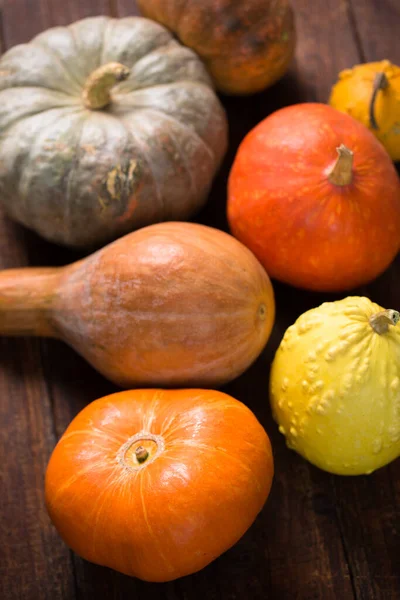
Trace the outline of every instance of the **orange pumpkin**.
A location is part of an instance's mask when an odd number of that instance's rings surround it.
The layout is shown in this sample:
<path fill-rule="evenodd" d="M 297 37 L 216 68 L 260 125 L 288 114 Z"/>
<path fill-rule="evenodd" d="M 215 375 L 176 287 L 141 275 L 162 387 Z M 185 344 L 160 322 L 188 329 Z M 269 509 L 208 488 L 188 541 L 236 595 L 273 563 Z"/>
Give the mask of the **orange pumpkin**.
<path fill-rule="evenodd" d="M 400 185 L 398 176 L 388 154 L 374 136 L 363 124 L 327 105 L 309 103 L 289 106 L 274 113 L 259 124 L 246 136 L 239 149 L 230 174 L 228 188 L 228 217 L 232 233 L 253 251 L 272 277 L 298 287 L 322 291 L 337 291 L 349 289 L 369 282 L 386 269 L 397 253 L 400 245 Z"/>
<path fill-rule="evenodd" d="M 185 390 L 162 390 L 148 389 L 122 392 L 102 398 L 85 407 L 72 422 L 58 443 L 51 457 L 46 474 L 46 503 L 51 518 L 61 536 L 72 549 L 87 560 L 148 581 L 167 581 L 198 571 L 234 544 L 250 526 L 268 497 L 273 477 L 273 461 L 268 436 L 254 415 L 245 405 L 224 393 L 197 389 Z"/>
<path fill-rule="evenodd" d="M 257 92 L 271 85 L 285 74 L 293 55 L 296 41 L 294 17 L 289 0 L 167 0 L 136 0 L 143 15 L 164 25 L 175 33 L 181 42 L 192 49 L 202 58 L 218 90 L 230 94 L 249 94 Z"/>

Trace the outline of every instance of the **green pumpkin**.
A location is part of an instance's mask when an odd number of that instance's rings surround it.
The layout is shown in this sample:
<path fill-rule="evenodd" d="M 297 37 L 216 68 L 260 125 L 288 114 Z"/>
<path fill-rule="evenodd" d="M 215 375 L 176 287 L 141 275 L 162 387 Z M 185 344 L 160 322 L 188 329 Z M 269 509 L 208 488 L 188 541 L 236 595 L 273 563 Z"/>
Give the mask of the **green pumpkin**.
<path fill-rule="evenodd" d="M 196 213 L 206 200 L 214 176 L 226 151 L 227 141 L 227 124 L 225 114 L 202 63 L 192 51 L 180 45 L 164 27 L 141 17 L 118 19 L 95 17 L 79 21 L 68 27 L 53 28 L 35 37 L 30 43 L 16 46 L 3 55 L 0 62 L 0 201 L 10 216 L 53 242 L 78 247 L 97 246 L 137 228 L 160 221 L 187 219 Z"/>

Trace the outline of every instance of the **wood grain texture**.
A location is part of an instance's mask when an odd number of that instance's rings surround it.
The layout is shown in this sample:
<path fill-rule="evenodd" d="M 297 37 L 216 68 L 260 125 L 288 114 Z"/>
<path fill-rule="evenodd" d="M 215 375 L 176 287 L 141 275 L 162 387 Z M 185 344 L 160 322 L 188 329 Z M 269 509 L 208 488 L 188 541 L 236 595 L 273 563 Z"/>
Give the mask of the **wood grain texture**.
<path fill-rule="evenodd" d="M 298 39 L 297 49 L 293 67 L 290 71 L 288 77 L 291 82 L 291 91 L 290 104 L 300 101 L 310 101 L 327 102 L 331 86 L 336 78 L 338 71 L 348 67 L 359 61 L 359 55 L 356 40 L 352 30 L 349 9 L 346 0 L 320 0 L 311 4 L 306 0 L 292 0 L 292 4 L 295 10 Z M 297 95 L 299 99 L 293 99 L 293 92 Z"/>
<path fill-rule="evenodd" d="M 49 393 L 51 380 L 44 377 L 44 370 L 52 367 L 47 359 L 52 347 L 51 343 L 34 340 L 11 340 L 0 338 L 0 455 L 2 457 L 0 507 L 0 581 L 1 597 L 8 600 L 75 600 L 76 586 L 72 554 L 59 538 L 47 515 L 44 500 L 44 475 L 48 459 L 57 439 L 55 428 L 53 400 Z M 2 30 L 4 34 L 4 49 L 28 41 L 39 32 L 51 26 L 68 23 L 78 18 L 76 10 L 79 3 L 52 4 L 56 14 L 51 12 L 52 3 L 14 0 L 2 4 Z M 50 259 L 59 264 L 71 260 L 66 251 L 56 249 L 12 222 L 0 213 L 0 268 L 6 268 L 44 263 Z M 82 16 L 102 13 L 104 3 L 96 7 L 86 4 Z M 74 354 L 54 356 L 62 364 Z"/>
<path fill-rule="evenodd" d="M 369 477 L 341 478 L 321 472 L 287 449 L 271 417 L 268 401 L 268 377 L 271 360 L 286 328 L 305 310 L 339 296 L 305 293 L 274 283 L 278 310 L 275 328 L 266 350 L 247 372 L 223 389 L 250 406 L 270 435 L 275 455 L 276 475 L 270 499 L 257 521 L 237 545 L 201 572 L 169 584 L 147 584 L 85 562 L 68 551 L 49 522 L 44 508 L 43 477 L 49 452 L 74 415 L 91 400 L 116 390 L 67 347 L 57 341 L 0 340 L 0 454 L 2 460 L 0 507 L 0 587 L 4 600 L 126 600 L 132 598 L 151 600 L 233 600 L 239 598 L 255 600 L 400 600 L 400 460 Z M 338 71 L 360 61 L 360 47 L 368 60 L 387 57 L 400 64 L 398 37 L 398 0 L 328 0 L 311 4 L 308 0 L 293 0 L 299 37 L 297 56 L 289 73 L 271 89 L 250 98 L 221 97 L 228 114 L 230 129 L 230 148 L 212 190 L 208 204 L 195 220 L 227 230 L 225 212 L 227 176 L 239 143 L 256 123 L 281 106 L 303 101 L 326 101 Z M 5 47 L 28 40 L 43 29 L 95 14 L 127 16 L 138 13 L 134 0 L 2 0 Z M 30 264 L 64 264 L 77 258 L 78 254 L 54 247 L 3 218 L 0 222 L 0 268 Z M 354 292 L 366 295 L 387 308 L 400 307 L 400 259 L 374 283 Z"/>
<path fill-rule="evenodd" d="M 109 14 L 109 0 L 98 0 L 70 1 L 60 2 L 56 0 L 4 0 L 2 9 L 4 38 L 6 49 L 15 44 L 28 42 L 33 37 L 45 29 L 50 27 L 69 24 L 81 18 L 105 14 Z"/>
<path fill-rule="evenodd" d="M 75 585 L 71 554 L 55 533 L 45 510 L 43 482 L 47 461 L 56 441 L 51 400 L 44 377 L 40 341 L 0 339 L 0 455 L 2 459 L 0 506 L 0 587 L 5 600 L 63 599 L 68 600 L 75 598 Z M 14 224 L 1 213 L 0 218 L 0 269 L 33 264 L 36 252 L 35 247 L 41 247 L 34 236 Z M 31 2 L 19 3 L 2 7 L 3 50 L 25 39 L 20 37 L 26 23 L 28 38 L 47 25 L 40 14 L 30 15 Z"/>
<path fill-rule="evenodd" d="M 114 4 L 117 13 L 119 17 L 136 16 L 140 16 L 140 12 L 134 0 L 112 0 Z"/>
<path fill-rule="evenodd" d="M 0 577 L 2 596 L 8 600 L 43 598 L 49 599 L 54 598 L 67 599 L 74 598 L 75 585 L 70 554 L 60 541 L 49 521 L 45 510 L 43 483 L 47 461 L 56 440 L 54 432 L 51 403 L 46 384 L 43 377 L 40 342 L 36 340 L 14 340 L 2 339 L 0 343 L 0 455 L 2 459 L 0 506 Z M 1 212 L 0 219 L 0 269 L 26 265 L 30 263 L 30 235 L 9 220 Z M 1 27 L 4 32 L 3 50 L 14 43 L 12 31 L 4 27 L 4 20 Z"/>
<path fill-rule="evenodd" d="M 395 64 L 400 65 L 400 48 L 399 37 L 400 15 L 400 4 L 398 0 L 347 0 L 349 3 L 349 8 L 353 22 L 355 31 L 363 62 L 375 61 L 387 59 Z"/>
<path fill-rule="evenodd" d="M 1 463 L 0 486 L 0 589 L 5 600 L 36 599 L 73 599 L 75 587 L 70 554 L 58 537 L 47 516 L 44 503 L 43 483 L 46 464 L 56 440 L 53 422 L 51 401 L 43 375 L 40 340 L 15 339 L 0 339 L 0 451 Z M 28 264 L 27 237 L 21 228 L 13 224 L 1 214 L 0 219 L 0 268 L 9 268 Z"/>

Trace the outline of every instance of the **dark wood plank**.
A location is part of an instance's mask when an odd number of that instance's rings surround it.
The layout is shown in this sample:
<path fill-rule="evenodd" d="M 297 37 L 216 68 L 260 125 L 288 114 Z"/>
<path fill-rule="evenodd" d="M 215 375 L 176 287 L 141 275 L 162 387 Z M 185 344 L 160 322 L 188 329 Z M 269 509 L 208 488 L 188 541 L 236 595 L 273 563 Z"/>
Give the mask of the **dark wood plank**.
<path fill-rule="evenodd" d="M 336 78 L 338 71 L 348 67 L 360 60 L 355 37 L 352 30 L 347 6 L 345 1 L 329 0 L 311 3 L 306 0 L 292 0 L 292 5 L 295 10 L 298 35 L 298 45 L 292 73 L 296 82 L 294 86 L 298 91 L 300 99 L 292 99 L 291 104 L 300 101 L 310 101 L 327 102 L 331 87 Z"/>
<path fill-rule="evenodd" d="M 51 405 L 42 373 L 39 343 L 28 340 L 10 341 L 4 338 L 0 343 L 0 392 L 1 396 L 0 413 L 1 424 L 0 435 L 0 454 L 2 458 L 0 508 L 0 576 L 2 596 L 8 600 L 58 600 L 75 598 L 71 556 L 49 522 L 44 505 L 43 480 L 47 461 L 55 442 L 53 429 Z"/>
<path fill-rule="evenodd" d="M 400 484 L 400 461 L 398 460 L 386 468 L 379 471 L 370 477 L 359 480 L 339 478 L 335 480 L 336 494 L 346 539 L 348 557 L 353 566 L 355 587 L 360 598 L 365 599 L 394 600 L 400 597 Z M 378 0 L 349 0 L 348 8 L 363 62 L 387 59 L 400 66 L 400 46 L 398 42 L 398 30 L 400 23 L 400 4 L 395 0 L 386 0 L 382 2 Z M 375 282 L 359 291 L 383 306 L 396 308 L 400 306 L 400 261 L 398 257 L 389 270 Z"/>
<path fill-rule="evenodd" d="M 43 483 L 46 464 L 56 440 L 53 427 L 51 402 L 43 375 L 39 340 L 15 339 L 2 338 L 0 342 L 0 453 L 1 459 L 0 490 L 0 576 L 2 596 L 8 600 L 54 600 L 70 600 L 75 597 L 72 564 L 70 554 L 50 523 L 45 510 Z M 21 228 L 13 224 L 1 214 L 0 219 L 0 268 L 9 268 L 27 264 L 28 260 L 24 244 L 25 233 Z"/>
<path fill-rule="evenodd" d="M 2 8 L 4 27 L 4 34 L 6 47 L 20 43 L 24 43 L 28 41 L 43 30 L 52 26 L 65 25 L 69 24 L 81 18 L 105 14 L 109 14 L 109 0 L 87 0 L 80 2 L 74 2 L 69 0 L 62 2 L 56 2 L 44 0 L 3 0 L 3 8 Z"/>
<path fill-rule="evenodd" d="M 359 46 L 362 54 L 363 62 L 375 61 L 380 60 L 387 59 L 400 66 L 400 50 L 399 37 L 400 15 L 400 3 L 396 0 L 346 0 L 348 1 L 358 39 Z"/>
<path fill-rule="evenodd" d="M 51 402 L 43 373 L 39 340 L 13 339 L 0 339 L 0 451 L 1 461 L 0 490 L 0 576 L 2 597 L 8 600 L 70 600 L 75 597 L 75 587 L 70 553 L 61 541 L 50 523 L 45 510 L 43 483 L 47 461 L 56 440 L 53 425 Z M 1 212 L 0 217 L 0 269 L 29 265 L 29 246 L 26 242 L 29 237 L 24 230 L 10 221 Z M 8 27 L 8 20 L 5 16 L 1 29 L 7 31 L 6 42 L 2 47 L 2 51 L 12 44 L 12 32 Z M 15 22 L 25 23 L 23 18 Z"/>
<path fill-rule="evenodd" d="M 140 12 L 134 0 L 113 0 L 119 17 L 136 16 L 140 16 Z"/>
<path fill-rule="evenodd" d="M 2 597 L 12 600 L 71 599 L 76 598 L 74 571 L 71 553 L 62 541 L 51 524 L 45 509 L 43 484 L 46 465 L 56 441 L 53 418 L 53 408 L 48 385 L 43 376 L 43 349 L 51 348 L 52 343 L 35 340 L 12 340 L 2 339 L 0 343 L 1 351 L 0 373 L 1 415 L 0 445 L 2 460 L 2 470 L 0 508 L 1 551 L 0 574 Z M 2 28 L 4 32 L 5 48 L 28 41 L 39 32 L 51 26 L 69 23 L 79 17 L 75 4 L 67 3 L 52 6 L 49 2 L 36 2 L 15 0 L 2 3 Z M 58 251 L 35 236 L 19 227 L 1 215 L 0 226 L 0 268 L 48 262 L 48 256 L 66 263 L 66 252 Z M 107 5 L 106 1 L 100 3 L 86 2 L 80 17 L 103 13 Z"/>

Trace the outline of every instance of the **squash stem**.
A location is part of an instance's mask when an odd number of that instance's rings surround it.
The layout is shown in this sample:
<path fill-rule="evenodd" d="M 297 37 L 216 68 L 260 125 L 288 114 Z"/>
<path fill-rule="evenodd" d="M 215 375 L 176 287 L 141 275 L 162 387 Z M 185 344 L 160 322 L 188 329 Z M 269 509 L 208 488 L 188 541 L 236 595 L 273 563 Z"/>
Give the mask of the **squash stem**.
<path fill-rule="evenodd" d="M 148 451 L 142 446 L 138 446 L 135 451 L 135 455 L 138 462 L 141 464 L 146 461 L 149 455 Z"/>
<path fill-rule="evenodd" d="M 377 96 L 379 91 L 387 88 L 389 84 L 388 79 L 384 72 L 378 72 L 375 77 L 371 99 L 369 106 L 369 119 L 371 128 L 377 130 L 379 129 L 375 116 L 375 107 Z"/>
<path fill-rule="evenodd" d="M 351 184 L 352 180 L 353 152 L 344 145 L 342 143 L 337 149 L 338 156 L 334 165 L 328 176 L 330 182 L 338 186 L 345 186 Z"/>
<path fill-rule="evenodd" d="M 125 66 L 119 63 L 112 62 L 101 66 L 93 72 L 91 74 L 86 81 L 82 94 L 83 102 L 88 109 L 95 110 L 102 109 L 111 103 L 111 88 L 118 83 L 126 80 L 131 71 Z"/>
<path fill-rule="evenodd" d="M 379 334 L 387 333 L 390 325 L 395 325 L 399 322 L 400 318 L 400 314 L 397 310 L 387 309 L 374 314 L 370 317 L 369 322 L 374 331 Z"/>
<path fill-rule="evenodd" d="M 61 269 L 55 268 L 23 268 L 19 269 L 9 269 L 0 272 L 0 335 L 17 336 L 31 336 L 56 337 L 56 333 L 53 326 L 52 319 L 53 302 L 55 298 L 58 281 L 61 273 Z"/>

